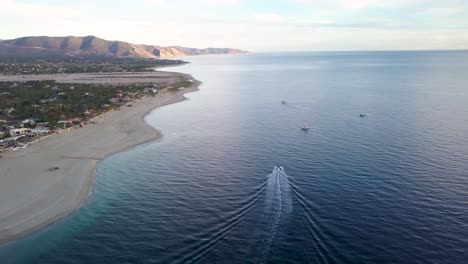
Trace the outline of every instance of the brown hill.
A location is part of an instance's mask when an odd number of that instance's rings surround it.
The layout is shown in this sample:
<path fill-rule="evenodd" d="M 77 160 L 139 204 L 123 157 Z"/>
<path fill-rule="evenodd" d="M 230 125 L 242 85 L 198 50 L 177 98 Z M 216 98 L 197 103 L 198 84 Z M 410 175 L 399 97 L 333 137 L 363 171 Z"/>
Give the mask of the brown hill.
<path fill-rule="evenodd" d="M 144 45 L 136 44 L 120 41 L 109 41 L 94 36 L 78 37 L 73 36 L 63 37 L 32 36 L 30 37 L 25 37 L 9 40 L 4 40 L 0 42 L 0 53 L 4 52 L 39 53 L 37 52 L 45 53 L 49 52 L 54 54 L 79 55 L 90 55 L 94 54 L 125 58 L 156 58 L 213 54 L 237 54 L 246 53 L 246 51 L 236 49 L 220 48 L 208 48 L 204 49 L 190 48 L 178 46 L 163 47 L 152 45 Z"/>

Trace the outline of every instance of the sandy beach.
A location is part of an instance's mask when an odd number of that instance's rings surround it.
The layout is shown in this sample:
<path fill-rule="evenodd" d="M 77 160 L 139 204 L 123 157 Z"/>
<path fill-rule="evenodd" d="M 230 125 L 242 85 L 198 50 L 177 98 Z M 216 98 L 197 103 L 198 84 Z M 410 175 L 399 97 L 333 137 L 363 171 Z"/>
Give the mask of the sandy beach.
<path fill-rule="evenodd" d="M 132 107 L 123 107 L 117 111 L 110 111 L 95 119 L 95 124 L 91 124 L 43 139 L 22 150 L 3 152 L 0 161 L 0 244 L 15 240 L 40 229 L 67 216 L 82 205 L 89 195 L 92 189 L 96 165 L 105 158 L 117 152 L 151 141 L 160 139 L 162 135 L 159 131 L 145 122 L 144 117 L 156 108 L 184 100 L 184 93 L 191 92 L 197 90 L 199 82 L 193 79 L 193 86 L 177 92 L 162 91 L 155 97 L 147 97 L 137 100 Z M 98 74 L 88 75 L 61 75 L 57 81 L 68 82 L 88 81 L 94 78 L 96 82 L 112 79 L 116 82 L 132 82 L 130 77 L 122 75 Z M 163 72 L 150 73 L 153 81 L 158 80 L 163 83 L 170 83 L 176 79 L 189 77 L 183 74 Z M 13 80 L 17 78 L 24 78 L 29 79 L 34 77 L 17 76 L 5 78 L 0 75 L 0 81 Z M 141 78 L 148 82 L 148 73 L 141 73 Z M 132 73 L 132 77 L 138 76 Z"/>

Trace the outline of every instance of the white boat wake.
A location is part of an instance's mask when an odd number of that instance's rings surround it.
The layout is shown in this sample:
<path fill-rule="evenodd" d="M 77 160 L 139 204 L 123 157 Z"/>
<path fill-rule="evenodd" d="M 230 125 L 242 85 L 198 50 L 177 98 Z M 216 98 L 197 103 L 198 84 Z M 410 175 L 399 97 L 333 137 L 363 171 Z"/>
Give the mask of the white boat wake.
<path fill-rule="evenodd" d="M 275 167 L 272 173 L 268 175 L 266 191 L 266 209 L 265 216 L 269 226 L 269 230 L 266 232 L 261 244 L 262 250 L 260 251 L 261 255 L 256 263 L 264 263 L 267 259 L 274 239 L 277 233 L 282 218 L 286 215 L 292 213 L 292 203 L 289 176 L 286 175 L 283 167 Z"/>

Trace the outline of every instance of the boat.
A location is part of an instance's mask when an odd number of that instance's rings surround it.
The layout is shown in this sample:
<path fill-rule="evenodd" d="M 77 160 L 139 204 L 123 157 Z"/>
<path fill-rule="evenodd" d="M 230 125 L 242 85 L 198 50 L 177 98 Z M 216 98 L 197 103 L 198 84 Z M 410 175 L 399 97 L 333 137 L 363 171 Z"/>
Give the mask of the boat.
<path fill-rule="evenodd" d="M 301 128 L 302 131 L 307 131 L 311 128 L 306 124 L 304 124 Z"/>
<path fill-rule="evenodd" d="M 284 168 L 281 166 L 275 166 L 273 170 L 273 173 L 280 173 L 284 174 Z"/>
<path fill-rule="evenodd" d="M 366 117 L 368 115 L 364 114 L 360 114 L 359 116 L 362 118 Z"/>

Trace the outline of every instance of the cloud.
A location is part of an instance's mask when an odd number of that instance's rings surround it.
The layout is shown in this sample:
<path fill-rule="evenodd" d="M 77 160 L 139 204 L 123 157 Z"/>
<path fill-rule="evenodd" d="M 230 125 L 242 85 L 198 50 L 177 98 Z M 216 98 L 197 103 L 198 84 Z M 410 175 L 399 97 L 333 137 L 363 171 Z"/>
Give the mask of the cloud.
<path fill-rule="evenodd" d="M 241 0 L 192 0 L 194 4 L 195 3 L 197 4 L 216 5 L 237 5 L 241 3 Z M 170 1 L 166 0 L 143 0 L 144 4 L 151 5 L 173 4 L 187 4 L 183 2 L 185 1 L 178 1 L 174 0 Z"/>
<path fill-rule="evenodd" d="M 283 16 L 275 13 L 257 13 L 253 16 L 255 20 L 260 22 L 275 23 L 281 23 L 286 21 L 286 17 Z"/>
<path fill-rule="evenodd" d="M 95 0 L 66 1 L 50 0 L 0 0 L 0 23 L 7 26 L 0 28 L 0 37 L 10 38 L 28 35 L 95 35 L 108 39 L 119 39 L 131 42 L 165 45 L 182 45 L 203 47 L 211 45 L 237 47 L 252 50 L 311 50 L 334 49 L 360 49 L 451 48 L 455 47 L 468 48 L 468 0 L 277 0 L 273 1 L 241 0 L 138 0 L 132 3 L 108 5 Z"/>
<path fill-rule="evenodd" d="M 65 18 L 76 17 L 81 13 L 78 10 L 69 8 L 55 6 L 43 5 L 32 4 L 19 2 L 14 0 L 0 0 L 0 14 L 10 14 L 19 16 L 32 17 L 41 17 L 49 19 L 54 18 Z"/>
<path fill-rule="evenodd" d="M 235 5 L 240 4 L 240 0 L 204 0 L 203 2 L 207 3 L 208 4 L 225 5 Z"/>
<path fill-rule="evenodd" d="M 467 12 L 467 9 L 463 7 L 441 7 L 437 8 L 431 8 L 426 11 L 427 14 L 433 16 L 449 16 L 461 14 Z"/>
<path fill-rule="evenodd" d="M 340 9 L 351 10 L 357 10 L 367 8 L 398 8 L 407 6 L 431 4 L 430 2 L 438 2 L 435 0 L 285 0 L 291 3 L 300 4 L 304 4 L 313 6 L 318 7 L 331 7 Z M 448 0 L 445 2 L 456 2 L 460 0 Z"/>
<path fill-rule="evenodd" d="M 343 6 L 347 8 L 354 9 L 358 9 L 363 8 L 368 6 L 374 2 L 376 1 L 368 0 L 341 0 L 340 3 Z"/>
<path fill-rule="evenodd" d="M 165 0 L 144 0 L 144 3 L 148 5 L 157 5 L 164 4 L 165 2 Z"/>
<path fill-rule="evenodd" d="M 316 22 L 316 24 L 326 26 L 332 25 L 336 24 L 336 22 L 332 20 L 320 20 Z"/>

